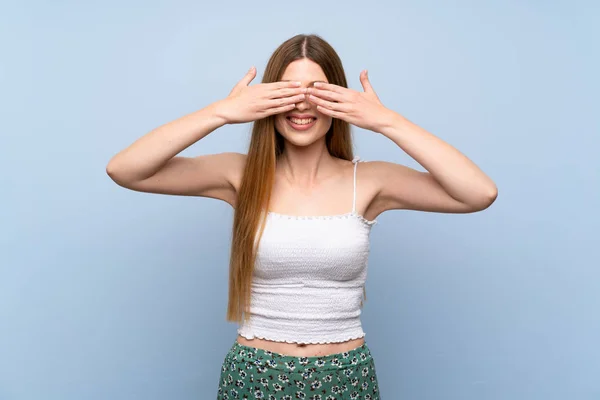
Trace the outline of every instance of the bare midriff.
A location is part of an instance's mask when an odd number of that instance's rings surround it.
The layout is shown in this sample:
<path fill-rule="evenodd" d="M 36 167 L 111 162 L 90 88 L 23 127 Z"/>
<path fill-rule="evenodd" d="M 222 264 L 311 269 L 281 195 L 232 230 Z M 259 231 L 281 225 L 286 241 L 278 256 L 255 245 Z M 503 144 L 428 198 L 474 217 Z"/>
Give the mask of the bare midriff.
<path fill-rule="evenodd" d="M 344 342 L 317 344 L 306 344 L 279 342 L 258 338 L 248 339 L 238 334 L 237 342 L 243 345 L 257 348 L 285 355 L 299 357 L 322 356 L 339 353 L 346 352 L 361 346 L 365 342 L 364 338 L 352 339 Z"/>

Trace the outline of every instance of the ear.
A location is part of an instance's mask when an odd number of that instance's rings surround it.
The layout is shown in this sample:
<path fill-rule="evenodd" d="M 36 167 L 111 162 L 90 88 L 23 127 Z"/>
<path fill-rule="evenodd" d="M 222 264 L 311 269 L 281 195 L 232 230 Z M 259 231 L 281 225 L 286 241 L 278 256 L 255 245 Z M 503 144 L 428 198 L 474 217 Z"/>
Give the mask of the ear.
<path fill-rule="evenodd" d="M 368 76 L 368 72 L 366 69 L 361 72 L 360 76 L 360 80 L 363 88 L 365 92 L 374 93 L 374 91 L 369 81 Z"/>

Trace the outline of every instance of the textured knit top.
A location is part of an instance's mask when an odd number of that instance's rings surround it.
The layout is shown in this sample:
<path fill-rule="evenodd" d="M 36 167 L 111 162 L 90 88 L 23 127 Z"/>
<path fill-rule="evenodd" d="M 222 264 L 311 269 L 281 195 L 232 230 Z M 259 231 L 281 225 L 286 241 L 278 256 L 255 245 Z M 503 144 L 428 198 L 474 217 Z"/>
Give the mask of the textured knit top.
<path fill-rule="evenodd" d="M 359 157 L 353 159 L 354 169 L 352 211 L 344 214 L 324 216 L 297 216 L 268 212 L 265 228 L 258 247 L 251 290 L 250 320 L 240 324 L 237 332 L 246 339 L 258 338 L 291 343 L 328 343 L 341 342 L 366 336 L 360 319 L 363 290 L 367 275 L 370 230 L 377 220 L 369 221 L 356 212 L 356 173 Z"/>

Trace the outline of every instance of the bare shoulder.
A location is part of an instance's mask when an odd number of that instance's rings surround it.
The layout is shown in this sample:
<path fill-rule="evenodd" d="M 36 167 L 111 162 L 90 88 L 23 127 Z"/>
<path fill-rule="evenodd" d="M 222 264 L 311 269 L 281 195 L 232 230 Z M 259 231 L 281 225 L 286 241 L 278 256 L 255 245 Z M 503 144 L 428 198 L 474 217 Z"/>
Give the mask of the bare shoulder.
<path fill-rule="evenodd" d="M 361 204 L 365 204 L 362 208 L 364 210 L 363 214 L 365 218 L 372 220 L 388 209 L 387 204 L 381 196 L 385 183 L 385 177 L 389 175 L 394 168 L 393 165 L 399 165 L 383 161 L 361 161 L 358 163 L 356 172 L 357 188 L 357 207 L 360 213 Z"/>

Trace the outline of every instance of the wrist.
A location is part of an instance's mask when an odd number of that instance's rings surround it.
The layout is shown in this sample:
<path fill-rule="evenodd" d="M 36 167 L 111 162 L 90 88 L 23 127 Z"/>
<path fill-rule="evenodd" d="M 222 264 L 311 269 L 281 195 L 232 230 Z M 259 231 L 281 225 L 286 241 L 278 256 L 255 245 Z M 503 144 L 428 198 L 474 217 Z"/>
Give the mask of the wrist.
<path fill-rule="evenodd" d="M 211 115 L 213 119 L 217 121 L 222 125 L 230 124 L 231 122 L 227 116 L 226 107 L 226 98 L 215 102 L 208 106 L 207 109 Z"/>
<path fill-rule="evenodd" d="M 396 130 L 408 121 L 405 118 L 399 114 L 387 108 L 383 116 L 379 120 L 379 125 L 377 131 L 384 135 L 389 137 Z"/>

